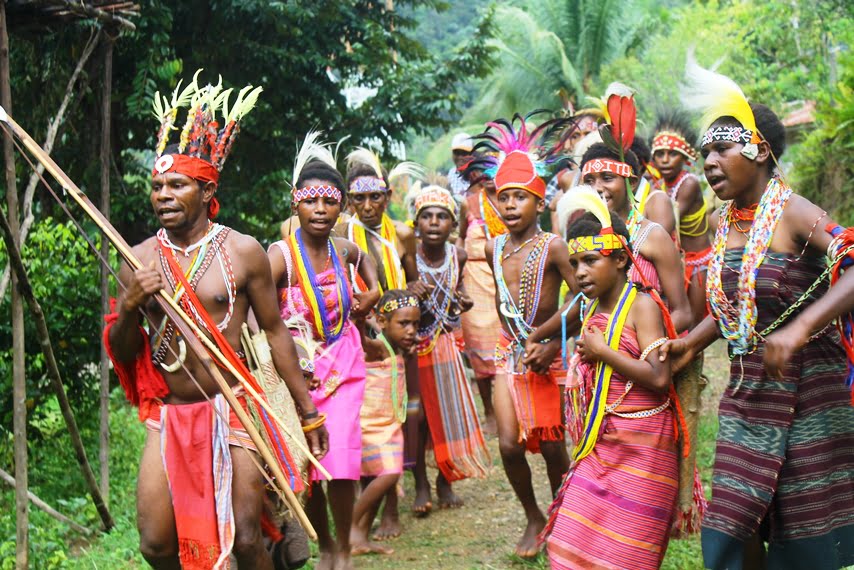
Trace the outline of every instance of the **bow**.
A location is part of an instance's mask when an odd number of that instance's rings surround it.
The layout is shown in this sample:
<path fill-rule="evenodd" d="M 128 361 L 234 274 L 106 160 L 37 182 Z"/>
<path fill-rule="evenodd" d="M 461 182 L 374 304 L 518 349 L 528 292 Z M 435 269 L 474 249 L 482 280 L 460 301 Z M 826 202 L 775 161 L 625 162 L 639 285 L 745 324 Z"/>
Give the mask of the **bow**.
<path fill-rule="evenodd" d="M 165 290 L 161 289 L 154 298 L 165 314 L 172 322 L 213 379 L 227 402 L 272 472 L 276 490 L 298 519 L 312 540 L 317 540 L 317 535 L 271 451 L 248 414 L 240 404 L 211 357 L 212 356 L 233 375 L 240 380 L 244 388 L 273 419 L 284 432 L 288 434 L 288 429 L 266 401 L 253 387 L 244 381 L 240 373 L 221 352 L 214 342 L 209 339 Z M 23 144 L 82 209 L 103 233 L 130 267 L 135 271 L 143 266 L 132 252 L 130 246 L 80 189 L 27 132 L 10 117 L 0 105 L 0 124 Z M 331 478 L 307 448 L 302 450 L 310 460 L 327 478 Z"/>

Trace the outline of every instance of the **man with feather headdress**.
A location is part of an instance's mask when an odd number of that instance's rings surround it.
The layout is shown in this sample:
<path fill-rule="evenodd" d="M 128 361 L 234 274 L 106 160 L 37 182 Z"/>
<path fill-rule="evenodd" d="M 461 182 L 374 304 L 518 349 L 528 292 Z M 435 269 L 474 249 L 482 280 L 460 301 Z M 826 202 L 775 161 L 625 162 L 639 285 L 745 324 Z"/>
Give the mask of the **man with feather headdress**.
<path fill-rule="evenodd" d="M 157 233 L 132 249 L 143 266 L 134 272 L 126 263 L 120 268 L 121 294 L 103 334 L 107 349 L 129 401 L 139 407 L 139 416 L 148 429 L 139 472 L 137 509 L 141 553 L 154 568 L 227 568 L 232 551 L 242 568 L 272 568 L 272 561 L 262 542 L 261 524 L 264 502 L 264 475 L 258 470 L 254 446 L 201 360 L 187 351 L 185 341 L 151 298 L 161 289 L 167 291 L 212 339 L 240 374 L 240 378 L 222 372 L 243 406 L 262 420 L 261 432 L 294 490 L 302 490 L 303 483 L 278 426 L 265 414 L 258 414 L 261 403 L 242 392 L 247 385 L 266 400 L 258 383 L 245 367 L 245 356 L 241 354 L 241 330 L 250 309 L 267 336 L 278 373 L 286 381 L 304 422 L 315 422 L 318 414 L 299 369 L 294 344 L 277 312 L 276 295 L 265 252 L 256 240 L 214 222 L 220 206 L 215 196 L 219 176 L 244 117 L 253 107 L 262 88 L 245 87 L 229 107 L 232 89 L 198 84 L 196 78 L 184 89 L 177 88 L 170 99 L 156 94 L 155 112 L 161 122 L 152 174 L 151 202 L 161 227 Z M 307 434 L 311 451 L 320 458 L 328 446 L 325 428 Z M 180 108 L 189 108 L 178 145 L 166 146 Z M 148 330 L 141 327 L 143 314 L 148 322 Z"/>

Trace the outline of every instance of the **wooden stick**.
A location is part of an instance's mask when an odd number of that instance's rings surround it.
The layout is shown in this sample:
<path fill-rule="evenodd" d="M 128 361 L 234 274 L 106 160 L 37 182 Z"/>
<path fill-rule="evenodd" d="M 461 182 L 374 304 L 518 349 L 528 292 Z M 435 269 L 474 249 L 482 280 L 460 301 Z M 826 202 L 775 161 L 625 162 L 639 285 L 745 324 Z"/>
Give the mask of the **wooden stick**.
<path fill-rule="evenodd" d="M 226 364 L 230 364 L 213 344 L 165 291 L 161 290 L 154 298 L 164 312 L 167 318 L 171 319 L 197 357 L 207 370 L 270 469 L 285 500 L 312 540 L 317 540 L 317 535 L 271 451 L 217 367 L 213 363 L 203 343 L 205 341 L 213 346 L 212 352 Z M 5 122 L 33 155 L 44 164 L 46 169 L 62 186 L 97 225 L 131 267 L 137 269 L 143 266 L 133 253 L 125 240 L 94 206 L 88 198 L 20 126 L 0 106 L 0 122 Z M 263 407 L 263 400 L 259 400 Z"/>
<path fill-rule="evenodd" d="M 109 512 L 88 459 L 63 383 L 50 338 L 45 316 L 33 292 L 17 245 L 14 240 L 12 230 L 5 218 L 0 214 L 0 228 L 6 247 L 10 265 L 16 277 L 17 290 L 27 304 L 34 320 L 42 351 L 44 355 L 50 384 L 56 396 L 72 442 L 76 458 L 80 467 L 87 487 L 105 530 L 109 531 L 114 527 L 114 522 Z"/>
<path fill-rule="evenodd" d="M 136 29 L 136 25 L 129 20 L 115 14 L 92 6 L 78 0 L 42 0 L 46 4 L 61 7 L 77 15 L 96 19 L 108 24 L 111 24 L 132 31 Z"/>
<path fill-rule="evenodd" d="M 49 156 L 45 155 L 42 150 L 28 134 L 0 107 L 0 122 L 7 122 L 24 144 L 37 158 L 44 154 L 43 164 L 50 174 L 55 178 L 97 225 L 134 271 L 143 266 L 132 252 L 130 247 L 88 198 L 53 161 Z M 234 377 L 238 379 L 243 387 L 275 421 L 279 428 L 290 436 L 316 469 L 328 480 L 332 479 L 331 475 L 314 456 L 309 449 L 290 433 L 289 428 L 272 408 L 249 383 L 245 382 L 240 373 L 235 367 L 222 353 L 217 346 L 184 311 L 182 307 L 164 290 L 160 290 L 158 294 L 161 307 L 165 302 L 179 318 L 215 357 Z M 181 333 L 186 335 L 186 330 Z"/>
<path fill-rule="evenodd" d="M 27 495 L 30 501 L 50 516 L 68 525 L 75 530 L 85 535 L 90 535 L 95 534 L 93 530 L 83 526 L 57 511 L 51 507 L 37 496 L 28 490 Z M 14 488 L 16 488 L 16 482 L 12 475 L 0 468 L 0 478 Z"/>

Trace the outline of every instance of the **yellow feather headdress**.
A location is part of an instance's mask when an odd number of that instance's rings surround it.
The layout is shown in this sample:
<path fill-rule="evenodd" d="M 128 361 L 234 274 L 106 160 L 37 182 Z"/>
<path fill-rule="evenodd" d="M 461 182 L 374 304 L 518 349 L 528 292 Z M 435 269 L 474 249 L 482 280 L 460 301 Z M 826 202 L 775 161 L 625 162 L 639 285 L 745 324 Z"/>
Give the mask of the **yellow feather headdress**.
<path fill-rule="evenodd" d="M 696 61 L 692 52 L 688 53 L 685 80 L 681 90 L 681 99 L 685 109 L 702 112 L 701 125 L 706 132 L 703 145 L 709 142 L 709 127 L 717 120 L 723 117 L 732 117 L 739 122 L 743 129 L 741 133 L 730 132 L 720 138 L 745 144 L 742 154 L 751 159 L 755 158 L 758 152 L 757 144 L 763 140 L 756 126 L 755 117 L 748 100 L 741 89 L 731 78 L 700 66 Z"/>

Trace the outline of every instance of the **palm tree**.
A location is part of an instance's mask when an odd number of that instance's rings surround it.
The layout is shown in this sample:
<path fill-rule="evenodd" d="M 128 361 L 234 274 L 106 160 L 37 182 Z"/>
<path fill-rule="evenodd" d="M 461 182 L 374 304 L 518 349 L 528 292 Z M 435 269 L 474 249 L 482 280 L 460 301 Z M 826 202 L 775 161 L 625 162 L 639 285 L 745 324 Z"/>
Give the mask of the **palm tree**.
<path fill-rule="evenodd" d="M 643 21 L 642 12 L 632 0 L 519 0 L 515 5 L 498 7 L 495 14 L 496 32 L 490 44 L 496 48 L 497 60 L 493 73 L 484 81 L 475 104 L 467 114 L 464 122 L 482 121 L 542 107 L 559 108 L 565 99 L 572 99 L 579 104 L 585 104 L 587 89 L 605 64 L 625 54 L 637 37 Z"/>

